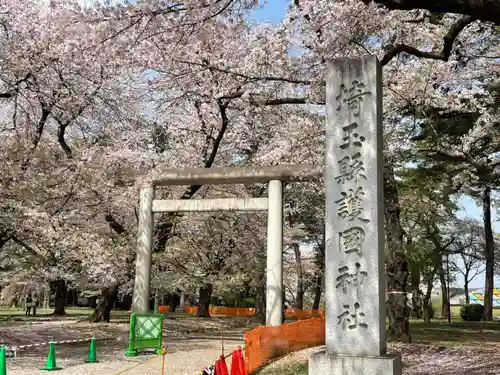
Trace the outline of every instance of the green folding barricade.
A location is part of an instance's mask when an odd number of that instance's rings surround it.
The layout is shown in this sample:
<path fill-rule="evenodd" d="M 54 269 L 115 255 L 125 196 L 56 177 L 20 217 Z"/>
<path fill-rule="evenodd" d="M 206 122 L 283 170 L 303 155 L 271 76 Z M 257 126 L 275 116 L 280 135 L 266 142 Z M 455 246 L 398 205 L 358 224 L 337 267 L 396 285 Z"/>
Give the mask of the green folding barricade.
<path fill-rule="evenodd" d="M 129 342 L 128 350 L 125 352 L 125 356 L 136 356 L 138 351 L 139 350 L 154 349 L 158 355 L 161 353 L 163 338 L 163 321 L 164 317 L 163 314 L 153 313 L 132 313 L 130 317 Z"/>

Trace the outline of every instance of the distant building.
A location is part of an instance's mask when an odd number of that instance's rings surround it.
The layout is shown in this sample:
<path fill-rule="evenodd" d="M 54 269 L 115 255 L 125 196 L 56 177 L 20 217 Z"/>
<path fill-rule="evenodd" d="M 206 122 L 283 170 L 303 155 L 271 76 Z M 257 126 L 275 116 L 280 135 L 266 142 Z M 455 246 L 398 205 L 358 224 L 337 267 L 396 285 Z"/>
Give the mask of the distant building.
<path fill-rule="evenodd" d="M 483 305 L 484 303 L 484 293 L 481 291 L 474 291 L 470 293 L 469 292 L 470 302 L 472 304 L 479 304 Z M 493 293 L 493 307 L 500 307 L 500 290 L 496 288 L 494 288 Z"/>
<path fill-rule="evenodd" d="M 451 299 L 450 297 L 450 304 L 453 305 L 465 305 L 466 303 L 466 298 L 465 294 L 462 293 L 452 297 Z"/>

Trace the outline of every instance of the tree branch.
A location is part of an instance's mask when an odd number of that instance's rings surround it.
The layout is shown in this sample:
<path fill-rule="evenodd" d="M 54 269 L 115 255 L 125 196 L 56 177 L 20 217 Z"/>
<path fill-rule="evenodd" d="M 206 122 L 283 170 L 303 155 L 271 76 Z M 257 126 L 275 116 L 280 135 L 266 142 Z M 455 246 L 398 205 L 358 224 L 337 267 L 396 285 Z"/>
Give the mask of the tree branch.
<path fill-rule="evenodd" d="M 454 13 L 471 16 L 473 18 L 494 23 L 500 26 L 500 2 L 497 0 L 374 0 L 375 3 L 382 5 L 392 10 L 401 10 L 424 9 L 431 12 L 442 13 Z M 373 0 L 360 0 L 366 5 L 370 4 Z"/>
<path fill-rule="evenodd" d="M 58 120 L 56 121 L 59 123 L 59 127 L 57 133 L 58 142 L 62 148 L 68 159 L 72 159 L 72 151 L 70 147 L 67 143 L 65 139 L 65 133 L 66 129 L 69 124 L 69 122 L 64 123 Z"/>
<path fill-rule="evenodd" d="M 92 99 L 98 92 L 101 88 L 102 84 L 104 80 L 104 68 L 105 67 L 101 66 L 100 76 L 100 80 L 97 86 L 91 93 L 87 95 L 87 99 L 82 105 L 76 106 L 76 110 L 70 114 L 69 118 L 63 120 L 62 117 L 57 117 L 55 118 L 59 125 L 57 135 L 59 143 L 66 155 L 68 159 L 72 159 L 73 156 L 71 147 L 68 144 L 65 139 L 65 135 L 67 127 L 74 121 L 83 114 L 84 111 L 91 105 Z M 61 84 L 65 84 L 63 76 L 60 76 Z M 65 109 L 70 112 L 71 112 L 71 109 Z"/>
<path fill-rule="evenodd" d="M 25 75 L 25 76 L 14 83 L 14 88 L 6 92 L 0 93 L 0 98 L 9 98 L 13 97 L 18 90 L 20 84 L 26 81 L 32 76 L 31 72 L 30 72 Z"/>
<path fill-rule="evenodd" d="M 220 113 L 221 119 L 221 128 L 220 128 L 216 138 L 215 138 L 211 152 L 204 164 L 204 168 L 210 168 L 212 167 L 218 152 L 220 146 L 229 124 L 229 119 L 227 115 L 227 108 L 229 103 L 228 101 L 218 100 L 218 105 Z M 190 185 L 183 194 L 180 199 L 190 199 L 203 185 Z"/>
<path fill-rule="evenodd" d="M 25 242 L 14 235 L 12 235 L 11 239 L 17 244 L 25 249 L 34 256 L 39 259 L 42 259 L 42 256 L 32 247 Z"/>
<path fill-rule="evenodd" d="M 51 109 L 43 101 L 41 104 L 41 114 L 36 126 L 36 130 L 32 138 L 32 147 L 28 155 L 24 161 L 21 167 L 22 171 L 26 171 L 31 161 L 31 159 L 37 148 L 40 142 L 44 129 L 49 117 Z"/>
<path fill-rule="evenodd" d="M 248 75 L 231 70 L 232 69 L 218 67 L 211 65 L 207 63 L 201 63 L 184 60 L 174 60 L 179 63 L 198 66 L 206 68 L 210 70 L 231 75 L 233 76 L 247 79 L 251 81 L 273 81 L 290 83 L 294 84 L 298 84 L 309 85 L 313 82 L 309 80 L 303 80 L 286 77 L 272 76 L 264 76 Z"/>
<path fill-rule="evenodd" d="M 250 104 L 258 106 L 272 106 L 276 105 L 297 104 L 307 104 L 324 105 L 326 100 L 316 101 L 310 100 L 310 97 L 294 97 L 272 98 L 274 99 L 266 98 L 259 98 L 249 92 L 248 97 Z M 237 91 L 232 93 L 221 96 L 217 99 L 232 99 L 241 98 L 245 95 L 246 91 Z"/>
<path fill-rule="evenodd" d="M 229 125 L 229 119 L 227 115 L 227 109 L 230 101 L 218 98 L 217 103 L 219 108 L 221 120 L 221 126 L 215 139 L 210 153 L 204 163 L 204 168 L 211 168 L 213 165 L 224 136 Z M 167 241 L 171 234 L 171 232 L 175 222 L 175 217 L 180 216 L 175 212 L 167 214 L 166 219 L 158 224 L 156 232 L 158 240 L 155 247 L 155 252 L 160 252 L 164 251 Z M 203 185 L 189 185 L 179 199 L 191 199 L 194 195 Z"/>
<path fill-rule="evenodd" d="M 439 53 L 422 51 L 414 47 L 403 44 L 396 44 L 389 47 L 387 52 L 381 61 L 381 65 L 384 66 L 388 64 L 394 57 L 403 52 L 417 57 L 437 60 L 448 61 L 450 57 L 454 42 L 462 30 L 476 20 L 471 16 L 464 16 L 451 26 L 447 34 L 443 37 L 444 43 L 442 49 Z"/>

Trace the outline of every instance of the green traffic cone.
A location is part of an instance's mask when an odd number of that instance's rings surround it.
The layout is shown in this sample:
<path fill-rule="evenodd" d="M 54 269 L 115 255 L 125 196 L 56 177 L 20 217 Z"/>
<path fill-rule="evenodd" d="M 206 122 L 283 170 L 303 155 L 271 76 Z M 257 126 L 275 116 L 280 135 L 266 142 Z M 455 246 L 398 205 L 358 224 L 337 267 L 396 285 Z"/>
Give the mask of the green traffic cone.
<path fill-rule="evenodd" d="M 47 371 L 52 371 L 59 370 L 56 365 L 56 360 L 55 345 L 53 341 L 53 338 L 49 343 L 49 351 L 45 367 L 41 369 Z"/>
<path fill-rule="evenodd" d="M 90 344 L 90 349 L 88 355 L 87 363 L 96 363 L 98 362 L 96 356 L 96 341 L 95 337 L 92 337 Z"/>
<path fill-rule="evenodd" d="M 5 375 L 7 374 L 6 369 L 6 354 L 5 347 L 3 344 L 0 348 L 0 375 Z"/>

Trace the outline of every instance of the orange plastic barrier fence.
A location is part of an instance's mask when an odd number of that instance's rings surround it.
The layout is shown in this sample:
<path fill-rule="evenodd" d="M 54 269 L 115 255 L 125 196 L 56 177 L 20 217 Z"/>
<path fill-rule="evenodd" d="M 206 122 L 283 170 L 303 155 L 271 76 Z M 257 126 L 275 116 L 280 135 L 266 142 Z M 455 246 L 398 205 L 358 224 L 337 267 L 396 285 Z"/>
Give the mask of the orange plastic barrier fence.
<path fill-rule="evenodd" d="M 219 307 L 215 306 L 209 308 L 209 313 L 212 315 L 238 316 L 249 316 L 255 313 L 255 308 L 247 308 L 225 307 Z M 192 307 L 185 307 L 183 312 L 190 313 L 196 313 L 198 309 L 197 305 Z"/>
<path fill-rule="evenodd" d="M 218 307 L 214 306 L 209 308 L 209 313 L 212 315 L 239 316 L 252 316 L 255 312 L 255 308 L 247 308 L 225 307 Z M 287 309 L 285 313 L 287 318 L 294 318 L 298 320 L 309 319 L 315 317 L 324 317 L 324 310 L 305 310 Z M 192 307 L 185 307 L 183 312 L 190 313 L 197 313 L 198 307 L 194 306 Z"/>
<path fill-rule="evenodd" d="M 158 307 L 158 312 L 163 313 L 171 312 L 170 311 L 170 306 L 161 305 L 159 306 Z"/>
<path fill-rule="evenodd" d="M 255 308 L 246 308 L 226 307 L 211 307 L 208 312 L 212 315 L 238 316 L 249 316 L 254 314 L 255 312 Z"/>
<path fill-rule="evenodd" d="M 305 320 L 299 320 L 295 322 L 284 324 L 280 326 L 261 326 L 245 334 L 245 357 L 246 373 L 249 374 L 271 361 L 284 355 L 293 352 L 311 347 L 323 345 L 325 342 L 325 320 L 322 318 L 313 318 Z"/>
<path fill-rule="evenodd" d="M 324 310 L 305 310 L 287 309 L 284 315 L 288 318 L 295 318 L 298 320 L 308 319 L 316 317 L 324 317 Z"/>

